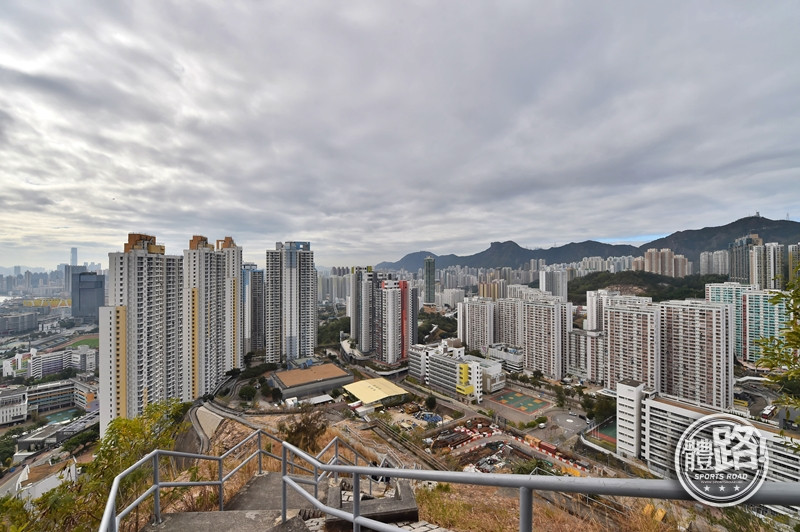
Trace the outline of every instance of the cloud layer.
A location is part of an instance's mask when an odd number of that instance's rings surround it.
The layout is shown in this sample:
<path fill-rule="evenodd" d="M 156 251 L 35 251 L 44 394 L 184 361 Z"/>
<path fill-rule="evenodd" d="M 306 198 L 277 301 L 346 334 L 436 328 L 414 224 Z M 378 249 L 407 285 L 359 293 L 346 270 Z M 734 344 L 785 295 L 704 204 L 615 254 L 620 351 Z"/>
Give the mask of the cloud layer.
<path fill-rule="evenodd" d="M 70 246 L 80 247 L 81 260 L 100 260 L 122 247 L 128 232 L 151 232 L 167 245 L 168 253 L 180 253 L 192 235 L 233 236 L 251 260 L 263 262 L 263 252 L 280 240 L 311 240 L 319 264 L 338 265 L 395 260 L 414 250 L 464 254 L 482 251 L 491 240 L 514 240 L 527 248 L 591 239 L 618 241 L 729 222 L 756 211 L 773 218 L 800 216 L 800 66 L 800 8 L 795 4 L 631 3 L 261 2 L 52 3 L 6 2 L 0 24 L 0 202 L 0 265 L 66 263 Z"/>

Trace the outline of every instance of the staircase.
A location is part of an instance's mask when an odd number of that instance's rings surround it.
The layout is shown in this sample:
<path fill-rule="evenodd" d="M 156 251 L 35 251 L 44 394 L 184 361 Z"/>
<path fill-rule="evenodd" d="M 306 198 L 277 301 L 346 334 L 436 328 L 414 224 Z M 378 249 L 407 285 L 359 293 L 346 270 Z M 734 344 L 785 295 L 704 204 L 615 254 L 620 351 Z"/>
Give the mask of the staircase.
<path fill-rule="evenodd" d="M 282 490 L 280 473 L 265 473 L 254 477 L 226 506 L 224 511 L 164 513 L 160 524 L 147 526 L 143 531 L 208 532 L 245 531 L 321 531 L 325 522 L 322 514 L 300 495 L 293 490 L 287 492 L 287 522 L 281 525 L 281 504 Z M 327 498 L 327 490 L 320 486 L 318 497 L 322 500 Z M 307 485 L 306 490 L 313 495 L 313 487 Z"/>

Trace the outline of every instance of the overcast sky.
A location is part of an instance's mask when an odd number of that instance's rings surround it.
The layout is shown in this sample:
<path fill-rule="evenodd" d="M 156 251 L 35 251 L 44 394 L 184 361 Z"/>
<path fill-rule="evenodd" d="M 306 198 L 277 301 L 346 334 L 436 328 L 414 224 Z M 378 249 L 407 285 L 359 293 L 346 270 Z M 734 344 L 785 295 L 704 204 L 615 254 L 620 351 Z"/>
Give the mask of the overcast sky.
<path fill-rule="evenodd" d="M 69 247 L 79 247 L 79 261 L 107 261 L 108 252 L 121 250 L 129 232 L 154 233 L 173 255 L 182 253 L 193 233 L 216 239 L 232 235 L 248 259 L 264 264 L 264 251 L 278 241 L 309 240 L 318 265 L 372 264 L 424 249 L 439 254 L 480 252 L 492 241 L 512 240 L 528 248 L 593 239 L 608 242 L 642 242 L 679 230 L 722 225 L 757 211 L 770 218 L 800 219 L 800 4 L 793 2 L 374 2 L 254 2 L 51 2 L 26 1 L 0 3 L 0 265 L 54 266 L 69 260 Z"/>

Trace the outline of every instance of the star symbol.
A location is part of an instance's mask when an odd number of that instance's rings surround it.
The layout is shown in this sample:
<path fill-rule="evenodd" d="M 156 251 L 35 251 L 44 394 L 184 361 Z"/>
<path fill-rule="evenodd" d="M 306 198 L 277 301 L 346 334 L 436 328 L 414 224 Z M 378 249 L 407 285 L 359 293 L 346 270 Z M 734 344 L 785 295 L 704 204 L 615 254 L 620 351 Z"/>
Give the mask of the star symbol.
<path fill-rule="evenodd" d="M 725 487 L 723 486 L 719 486 L 720 491 L 723 492 L 725 491 Z"/>
<path fill-rule="evenodd" d="M 740 487 L 739 486 L 735 486 L 734 489 L 735 491 L 739 491 L 740 489 Z"/>
<path fill-rule="evenodd" d="M 710 490 L 710 486 L 705 486 L 704 489 L 707 492 L 711 491 Z"/>

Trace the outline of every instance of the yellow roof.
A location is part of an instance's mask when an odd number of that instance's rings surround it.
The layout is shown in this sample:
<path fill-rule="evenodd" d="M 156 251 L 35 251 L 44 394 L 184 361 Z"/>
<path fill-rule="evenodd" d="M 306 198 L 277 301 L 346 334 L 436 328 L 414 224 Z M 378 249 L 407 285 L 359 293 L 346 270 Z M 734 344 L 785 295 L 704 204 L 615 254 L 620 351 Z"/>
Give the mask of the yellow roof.
<path fill-rule="evenodd" d="M 374 378 L 376 379 L 363 380 L 344 386 L 345 390 L 352 395 L 361 400 L 364 405 L 367 405 L 381 401 L 389 397 L 405 394 L 406 391 L 393 383 L 383 378 Z"/>

